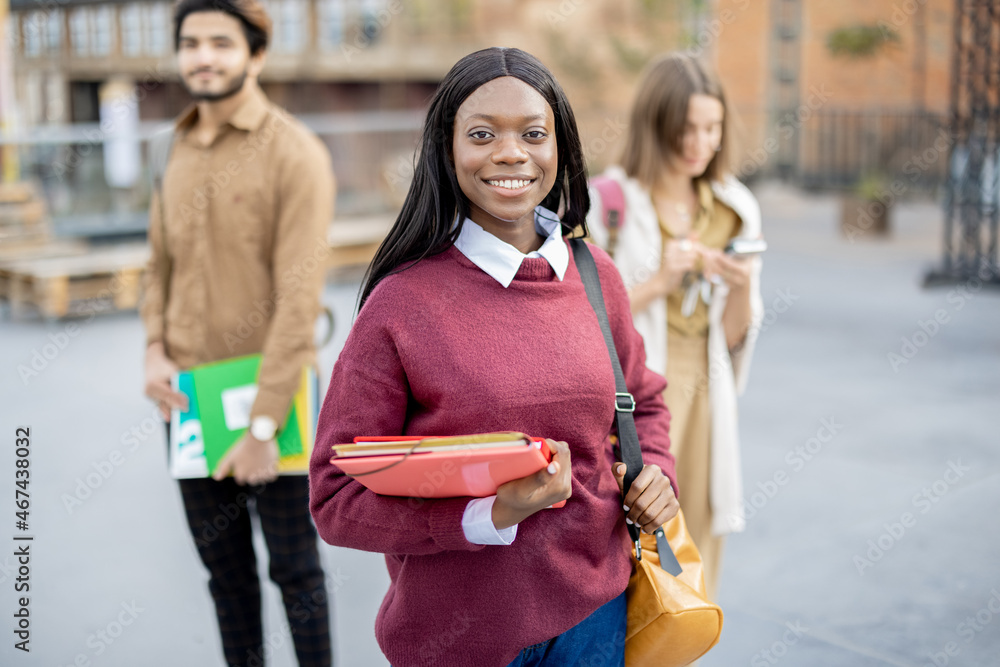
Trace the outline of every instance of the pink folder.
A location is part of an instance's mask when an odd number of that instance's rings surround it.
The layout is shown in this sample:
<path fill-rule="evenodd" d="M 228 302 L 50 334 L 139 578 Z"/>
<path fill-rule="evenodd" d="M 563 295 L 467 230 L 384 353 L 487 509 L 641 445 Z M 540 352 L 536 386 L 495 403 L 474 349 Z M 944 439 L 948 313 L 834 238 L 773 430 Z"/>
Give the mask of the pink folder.
<path fill-rule="evenodd" d="M 416 446 L 411 454 L 333 456 L 331 463 L 376 493 L 384 495 L 422 498 L 483 497 L 494 495 L 501 484 L 533 474 L 546 467 L 552 458 L 545 439 L 517 435 L 524 439 L 524 445 L 502 447 L 450 448 L 444 451 L 434 451 L 431 447 L 421 450 L 420 442 L 434 442 L 435 438 L 406 437 L 380 438 L 355 438 L 356 442 L 364 441 L 373 442 L 389 440 L 400 442 L 413 442 Z M 555 506 L 563 506 L 565 500 Z"/>

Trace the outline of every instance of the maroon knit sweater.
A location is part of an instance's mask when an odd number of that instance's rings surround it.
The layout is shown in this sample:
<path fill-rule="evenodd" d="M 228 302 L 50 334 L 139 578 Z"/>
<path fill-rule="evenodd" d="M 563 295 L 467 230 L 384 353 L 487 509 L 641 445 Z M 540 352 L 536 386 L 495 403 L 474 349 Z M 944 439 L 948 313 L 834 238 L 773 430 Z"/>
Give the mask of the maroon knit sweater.
<path fill-rule="evenodd" d="M 599 326 L 572 258 L 563 281 L 558 280 L 545 258 L 526 258 L 511 285 L 506 289 L 454 248 L 383 280 L 365 302 L 336 364 L 319 419 L 310 473 L 312 513 L 320 535 L 330 544 L 385 554 L 391 583 L 376 620 L 377 641 L 394 667 L 501 667 L 513 660 L 521 649 L 559 635 L 625 590 L 630 574 L 629 544 L 618 488 L 611 468 L 615 460 L 609 438 L 614 418 L 614 375 Z M 331 446 L 364 435 L 432 435 L 465 434 L 512 430 L 568 442 L 572 458 L 572 496 L 564 508 L 541 511 L 522 521 L 512 546 L 481 546 L 466 541 L 460 520 L 470 498 L 424 499 L 378 496 L 330 465 Z M 592 246 L 607 304 L 609 319 L 629 389 L 638 403 L 634 414 L 646 464 L 657 464 L 674 481 L 674 463 L 669 451 L 669 414 L 660 396 L 666 380 L 645 368 L 643 341 L 632 325 L 627 295 L 613 262 L 604 252 Z"/>

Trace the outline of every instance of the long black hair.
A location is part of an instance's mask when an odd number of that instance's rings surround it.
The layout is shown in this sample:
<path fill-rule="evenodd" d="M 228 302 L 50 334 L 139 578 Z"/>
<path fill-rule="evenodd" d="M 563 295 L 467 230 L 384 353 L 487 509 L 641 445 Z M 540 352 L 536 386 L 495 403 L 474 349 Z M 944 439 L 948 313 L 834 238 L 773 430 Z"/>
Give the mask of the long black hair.
<path fill-rule="evenodd" d="M 377 283 L 404 265 L 444 251 L 454 244 L 470 211 L 470 204 L 460 188 L 452 161 L 453 125 L 459 106 L 479 87 L 496 78 L 511 76 L 524 82 L 540 93 L 553 110 L 557 143 L 558 165 L 555 184 L 540 205 L 552 211 L 558 211 L 562 202 L 564 211 L 561 222 L 564 237 L 578 228 L 587 235 L 585 219 L 590 204 L 582 148 L 574 115 L 564 92 L 549 70 L 534 56 L 515 48 L 492 47 L 469 54 L 455 64 L 438 87 L 428 110 L 413 179 L 402 208 L 392 228 L 377 251 L 365 277 L 359 307 L 363 305 Z M 453 227 L 457 215 L 459 223 Z"/>

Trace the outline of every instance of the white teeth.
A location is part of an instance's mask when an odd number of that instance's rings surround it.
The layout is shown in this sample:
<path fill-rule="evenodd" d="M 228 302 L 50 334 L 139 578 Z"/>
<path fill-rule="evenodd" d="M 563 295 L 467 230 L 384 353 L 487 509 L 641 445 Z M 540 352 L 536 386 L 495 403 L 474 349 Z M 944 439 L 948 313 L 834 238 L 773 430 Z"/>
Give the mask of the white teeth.
<path fill-rule="evenodd" d="M 519 189 L 525 187 L 532 182 L 529 180 L 515 180 L 508 179 L 504 180 L 494 180 L 486 181 L 491 185 L 508 189 Z"/>

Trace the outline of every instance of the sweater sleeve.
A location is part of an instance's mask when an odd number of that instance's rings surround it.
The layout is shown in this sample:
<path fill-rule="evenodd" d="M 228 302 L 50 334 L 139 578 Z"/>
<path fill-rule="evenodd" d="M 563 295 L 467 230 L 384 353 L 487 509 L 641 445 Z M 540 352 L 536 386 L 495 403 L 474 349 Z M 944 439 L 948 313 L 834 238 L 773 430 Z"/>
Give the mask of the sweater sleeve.
<path fill-rule="evenodd" d="M 319 533 L 326 542 L 338 546 L 381 553 L 426 555 L 449 550 L 478 550 L 484 547 L 467 541 L 462 524 L 463 514 L 471 498 L 426 499 L 383 496 L 372 492 L 330 463 L 333 445 L 352 441 L 355 436 L 399 435 L 403 433 L 410 396 L 405 370 L 389 325 L 393 317 L 393 311 L 376 289 L 363 307 L 335 366 L 319 417 L 315 445 L 310 465 L 310 508 Z"/>
<path fill-rule="evenodd" d="M 604 251 L 591 247 L 597 265 L 613 335 L 628 389 L 635 399 L 636 407 L 633 415 L 645 465 L 656 464 L 670 480 L 675 492 L 679 497 L 674 458 L 670 451 L 669 431 L 670 415 L 662 397 L 667 382 L 663 377 L 647 368 L 644 341 L 633 325 L 628 296 L 621 277 L 610 257 Z"/>

